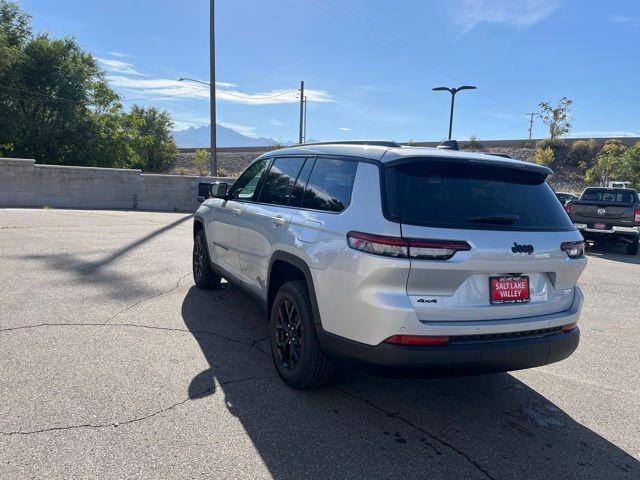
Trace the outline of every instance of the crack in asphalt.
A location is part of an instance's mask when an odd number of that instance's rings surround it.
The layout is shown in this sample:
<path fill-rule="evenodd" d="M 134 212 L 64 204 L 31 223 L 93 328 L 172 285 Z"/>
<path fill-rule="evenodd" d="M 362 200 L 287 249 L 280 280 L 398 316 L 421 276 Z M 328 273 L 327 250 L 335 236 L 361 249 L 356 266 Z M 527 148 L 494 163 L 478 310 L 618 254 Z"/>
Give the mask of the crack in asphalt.
<path fill-rule="evenodd" d="M 331 384 L 332 388 L 352 398 L 363 402 L 372 408 L 387 415 L 392 418 L 398 419 L 407 425 L 453 451 L 464 458 L 470 463 L 479 471 L 491 480 L 497 480 L 490 473 L 471 457 L 455 446 L 447 441 L 440 438 L 432 433 L 417 425 L 408 419 L 400 416 L 398 412 L 391 412 L 386 410 L 369 399 L 363 396 L 350 392 L 343 388 Z"/>
<path fill-rule="evenodd" d="M 21 431 L 21 430 L 6 432 L 0 430 L 0 435 L 6 436 L 19 435 L 27 435 L 84 428 L 100 429 L 103 428 L 124 426 L 143 421 L 167 412 L 188 402 L 192 397 L 187 398 L 156 411 L 149 414 L 120 422 L 115 422 L 96 424 L 80 424 L 64 426 L 44 428 L 30 431 Z M 255 376 L 221 382 L 217 382 L 211 387 L 196 392 L 195 397 L 205 396 L 214 392 L 217 387 L 253 380 L 259 380 L 276 378 L 275 374 L 270 376 Z"/>
<path fill-rule="evenodd" d="M 140 324 L 128 323 L 116 323 L 112 324 L 104 323 L 43 323 L 35 325 L 27 325 L 0 329 L 0 334 L 2 333 L 26 329 L 35 329 L 45 327 L 122 327 L 137 328 L 153 330 L 174 332 L 189 333 L 195 336 L 200 335 L 210 335 L 215 337 L 251 348 L 256 348 L 256 350 L 264 354 L 265 352 L 256 347 L 256 344 L 268 337 L 261 337 L 250 342 L 241 340 L 223 335 L 218 333 L 207 330 L 191 330 L 183 328 L 169 327 L 164 327 Z"/>
<path fill-rule="evenodd" d="M 125 307 L 113 315 L 103 322 L 103 325 L 109 324 L 111 321 L 123 313 L 143 303 L 153 299 L 170 293 L 179 288 L 181 281 L 188 276 L 192 274 L 189 272 L 180 277 L 176 282 L 176 285 L 170 289 L 150 296 L 133 303 Z"/>

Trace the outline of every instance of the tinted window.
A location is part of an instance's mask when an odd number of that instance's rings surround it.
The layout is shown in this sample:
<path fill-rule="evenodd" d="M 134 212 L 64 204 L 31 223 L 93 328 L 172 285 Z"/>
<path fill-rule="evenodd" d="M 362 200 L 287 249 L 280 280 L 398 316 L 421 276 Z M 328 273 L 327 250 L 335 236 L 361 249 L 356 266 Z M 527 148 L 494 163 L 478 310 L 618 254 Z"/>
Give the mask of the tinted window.
<path fill-rule="evenodd" d="M 261 190 L 259 201 L 263 203 L 281 205 L 288 205 L 291 192 L 305 161 L 305 157 L 283 157 L 275 159 L 266 176 L 265 181 Z"/>
<path fill-rule="evenodd" d="M 422 160 L 407 163 L 386 169 L 387 189 L 387 208 L 390 214 L 409 224 L 449 228 L 511 230 L 572 230 L 574 226 L 542 174 L 506 168 L 462 163 Z"/>
<path fill-rule="evenodd" d="M 252 199 L 261 177 L 268 163 L 268 159 L 262 159 L 250 165 L 234 183 L 231 190 L 230 195 L 231 198 L 242 199 Z"/>
<path fill-rule="evenodd" d="M 301 170 L 291 192 L 290 197 L 289 206 L 297 207 L 301 206 L 305 191 L 306 186 L 312 169 L 314 164 L 315 158 L 307 158 L 302 169 Z"/>
<path fill-rule="evenodd" d="M 342 212 L 349 204 L 354 180 L 357 167 L 357 162 L 346 161 L 322 158 L 318 158 L 313 167 L 304 196 L 302 204 L 303 208 L 336 212 Z"/>
<path fill-rule="evenodd" d="M 631 191 L 627 190 L 596 189 L 586 189 L 581 196 L 581 200 L 590 201 L 603 201 L 608 202 L 631 203 L 635 202 L 635 193 Z"/>

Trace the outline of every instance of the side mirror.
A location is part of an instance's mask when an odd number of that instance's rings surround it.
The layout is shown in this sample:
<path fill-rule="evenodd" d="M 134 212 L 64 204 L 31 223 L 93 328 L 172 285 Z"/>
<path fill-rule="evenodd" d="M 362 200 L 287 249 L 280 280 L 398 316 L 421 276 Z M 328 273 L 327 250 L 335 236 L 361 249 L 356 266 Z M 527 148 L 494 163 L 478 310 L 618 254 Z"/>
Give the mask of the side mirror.
<path fill-rule="evenodd" d="M 214 198 L 227 199 L 228 183 L 222 182 L 217 182 L 210 185 L 210 196 Z"/>

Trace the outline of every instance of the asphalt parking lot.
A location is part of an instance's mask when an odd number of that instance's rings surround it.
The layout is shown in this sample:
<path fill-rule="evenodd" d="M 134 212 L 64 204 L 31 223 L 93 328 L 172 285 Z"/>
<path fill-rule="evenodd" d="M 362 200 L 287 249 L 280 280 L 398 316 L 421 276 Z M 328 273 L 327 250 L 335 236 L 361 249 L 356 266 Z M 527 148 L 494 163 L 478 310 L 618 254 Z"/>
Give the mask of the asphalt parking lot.
<path fill-rule="evenodd" d="M 191 276 L 191 218 L 185 214 L 17 209 L 0 211 L 0 478 L 297 478 L 606 479 L 640 479 L 640 258 L 609 251 L 593 250 L 581 283 L 587 299 L 581 320 L 582 340 L 578 351 L 564 362 L 527 371 L 472 377 L 428 379 L 388 379 L 342 370 L 327 389 L 308 392 L 292 391 L 278 379 L 270 359 L 263 315 L 255 304 L 229 285 L 210 293 L 195 289 Z"/>

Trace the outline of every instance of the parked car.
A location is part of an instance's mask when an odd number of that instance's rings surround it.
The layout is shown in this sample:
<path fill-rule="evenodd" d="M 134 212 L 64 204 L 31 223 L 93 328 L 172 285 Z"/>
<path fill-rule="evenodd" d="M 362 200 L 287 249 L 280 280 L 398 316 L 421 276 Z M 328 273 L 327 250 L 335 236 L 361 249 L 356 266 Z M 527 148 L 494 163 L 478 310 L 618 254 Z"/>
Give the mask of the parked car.
<path fill-rule="evenodd" d="M 564 206 L 565 206 L 572 201 L 577 200 L 579 197 L 571 193 L 565 192 L 556 192 L 557 197 L 563 205 Z"/>
<path fill-rule="evenodd" d="M 490 155 L 429 148 L 407 147 L 391 142 L 308 144 L 265 153 L 251 164 L 230 188 L 223 182 L 212 186 L 212 198 L 204 201 L 194 216 L 193 276 L 198 288 L 217 288 L 223 276 L 257 300 L 267 312 L 273 361 L 284 382 L 296 388 L 309 388 L 324 384 L 336 362 L 350 360 L 356 363 L 403 370 L 485 372 L 507 371 L 543 365 L 565 359 L 577 348 L 580 333 L 577 324 L 584 296 L 576 283 L 586 264 L 583 239 L 545 181 L 551 170 L 544 166 Z"/>
<path fill-rule="evenodd" d="M 640 200 L 636 190 L 627 188 L 611 188 L 589 187 L 584 190 L 579 200 L 571 202 L 569 206 L 570 217 L 582 234 L 585 240 L 592 242 L 601 242 L 605 244 L 617 243 L 626 246 L 627 253 L 631 255 L 637 255 L 640 241 Z"/>

